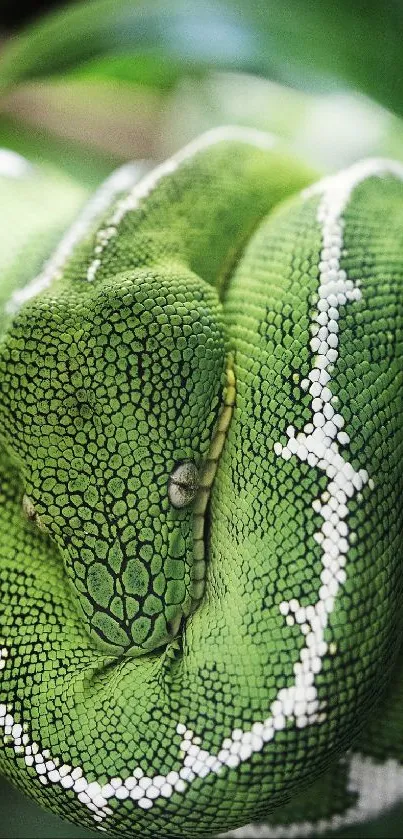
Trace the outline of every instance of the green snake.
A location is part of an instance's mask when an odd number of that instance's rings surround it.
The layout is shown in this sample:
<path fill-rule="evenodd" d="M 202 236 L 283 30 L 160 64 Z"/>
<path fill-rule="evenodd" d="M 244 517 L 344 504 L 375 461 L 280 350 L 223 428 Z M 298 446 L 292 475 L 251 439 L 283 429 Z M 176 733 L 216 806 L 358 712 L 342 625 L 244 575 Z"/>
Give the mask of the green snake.
<path fill-rule="evenodd" d="M 401 669 L 398 664 L 402 606 L 401 507 L 402 280 L 403 274 L 403 165 L 387 160 L 365 160 L 323 179 L 267 135 L 250 129 L 224 128 L 202 136 L 150 173 L 130 165 L 115 173 L 86 205 L 78 187 L 42 177 L 17 160 L 2 179 L 3 216 L 0 365 L 0 728 L 3 734 L 0 765 L 8 777 L 37 801 L 68 819 L 119 836 L 209 836 L 265 818 L 285 822 L 312 819 L 314 798 L 319 819 L 352 805 L 355 792 L 346 785 L 346 749 L 359 740 L 362 754 L 402 761 Z M 49 256 L 61 230 L 68 230 Z"/>

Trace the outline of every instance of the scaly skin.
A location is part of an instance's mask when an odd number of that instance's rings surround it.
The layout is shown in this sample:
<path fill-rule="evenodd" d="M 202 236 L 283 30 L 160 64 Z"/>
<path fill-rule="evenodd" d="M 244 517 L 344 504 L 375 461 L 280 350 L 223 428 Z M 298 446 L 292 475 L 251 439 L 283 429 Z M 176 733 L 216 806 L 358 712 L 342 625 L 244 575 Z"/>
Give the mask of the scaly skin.
<path fill-rule="evenodd" d="M 111 194 L 110 206 L 88 215 L 67 249 L 7 304 L 8 322 L 0 343 L 1 526 L 0 535 L 1 636 L 0 719 L 6 742 L 0 765 L 17 784 L 55 811 L 81 824 L 96 824 L 118 836 L 209 836 L 266 815 L 342 753 L 364 726 L 395 661 L 400 635 L 401 593 L 400 500 L 402 494 L 400 461 L 402 336 L 400 305 L 403 258 L 403 168 L 389 161 L 367 161 L 301 192 L 315 176 L 262 134 L 231 129 L 208 135 L 135 186 Z"/>

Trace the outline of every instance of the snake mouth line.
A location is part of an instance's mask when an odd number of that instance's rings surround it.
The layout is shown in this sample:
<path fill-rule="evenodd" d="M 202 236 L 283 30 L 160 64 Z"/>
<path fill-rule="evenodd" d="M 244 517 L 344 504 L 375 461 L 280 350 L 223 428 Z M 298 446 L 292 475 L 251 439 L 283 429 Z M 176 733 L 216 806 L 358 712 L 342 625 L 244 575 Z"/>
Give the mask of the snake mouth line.
<path fill-rule="evenodd" d="M 224 391 L 222 406 L 208 452 L 201 469 L 199 487 L 194 503 L 193 514 L 193 550 L 192 593 L 191 612 L 195 611 L 202 599 L 205 590 L 206 568 L 206 562 L 211 522 L 211 507 L 209 503 L 212 488 L 234 410 L 236 398 L 236 384 L 233 358 L 229 354 L 226 364 L 226 383 Z"/>

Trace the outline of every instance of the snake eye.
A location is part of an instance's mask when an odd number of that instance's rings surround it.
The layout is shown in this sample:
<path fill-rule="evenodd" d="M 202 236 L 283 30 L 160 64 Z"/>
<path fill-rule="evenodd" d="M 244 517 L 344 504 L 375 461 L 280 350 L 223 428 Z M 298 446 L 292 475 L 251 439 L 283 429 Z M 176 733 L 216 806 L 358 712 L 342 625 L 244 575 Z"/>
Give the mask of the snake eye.
<path fill-rule="evenodd" d="M 35 509 L 34 503 L 28 495 L 24 494 L 22 501 L 22 506 L 23 512 L 27 519 L 34 522 L 40 530 L 45 531 L 46 529 Z"/>
<path fill-rule="evenodd" d="M 198 469 L 193 461 L 183 461 L 175 466 L 170 476 L 168 484 L 168 496 L 171 503 L 175 508 L 181 508 L 186 506 L 193 501 L 198 491 L 200 479 Z"/>

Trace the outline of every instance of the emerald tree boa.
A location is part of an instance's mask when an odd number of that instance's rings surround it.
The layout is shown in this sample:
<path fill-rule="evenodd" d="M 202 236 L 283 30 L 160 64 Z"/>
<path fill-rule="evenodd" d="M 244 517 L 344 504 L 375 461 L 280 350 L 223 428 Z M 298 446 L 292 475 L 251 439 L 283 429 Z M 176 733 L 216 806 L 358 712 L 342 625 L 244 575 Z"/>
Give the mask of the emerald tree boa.
<path fill-rule="evenodd" d="M 401 300 L 403 237 L 403 165 L 389 160 L 366 160 L 322 179 L 264 133 L 229 127 L 207 133 L 151 172 L 135 165 L 123 167 L 85 204 L 83 192 L 54 173 L 39 174 L 5 152 L 0 160 L 5 218 L 0 354 L 0 591 L 0 689 L 1 767 L 10 779 L 39 802 L 68 819 L 120 836 L 212 836 L 255 820 L 272 822 L 260 835 L 290 835 L 296 823 L 303 832 L 361 819 L 359 777 L 368 799 L 373 779 L 389 768 L 389 800 L 398 801 L 403 775 L 400 649 L 402 593 L 401 520 Z M 61 229 L 67 229 L 51 255 L 51 249 Z"/>

